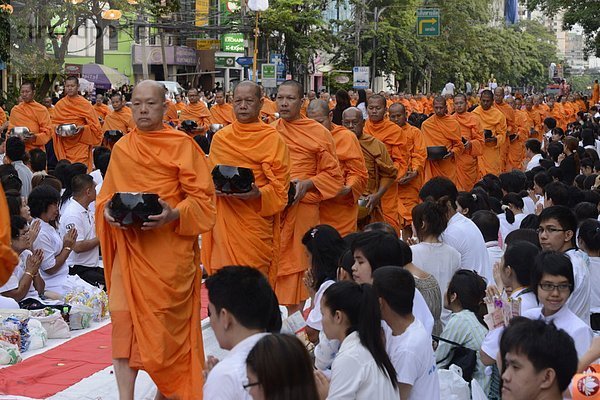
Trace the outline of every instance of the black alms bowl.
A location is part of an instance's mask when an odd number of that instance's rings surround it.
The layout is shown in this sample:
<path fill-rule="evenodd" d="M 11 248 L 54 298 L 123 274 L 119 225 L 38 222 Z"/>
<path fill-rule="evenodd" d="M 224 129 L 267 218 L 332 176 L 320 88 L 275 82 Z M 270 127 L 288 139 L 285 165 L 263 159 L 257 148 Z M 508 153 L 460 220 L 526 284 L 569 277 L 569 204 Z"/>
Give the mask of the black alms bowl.
<path fill-rule="evenodd" d="M 112 142 L 117 142 L 122 136 L 123 138 L 123 132 L 119 130 L 108 130 L 104 132 L 104 137 L 107 141 Z"/>
<path fill-rule="evenodd" d="M 198 124 L 195 121 L 191 120 L 185 120 L 181 122 L 181 129 L 185 131 L 186 132 L 191 132 L 196 129 L 198 128 Z"/>
<path fill-rule="evenodd" d="M 253 171 L 248 168 L 224 165 L 216 165 L 212 171 L 213 180 L 216 190 L 226 194 L 245 193 L 251 191 L 254 180 Z"/>
<path fill-rule="evenodd" d="M 428 147 L 427 148 L 427 158 L 430 160 L 440 160 L 444 158 L 448 153 L 447 147 L 443 146 L 430 146 Z"/>
<path fill-rule="evenodd" d="M 140 225 L 144 222 L 149 222 L 148 216 L 161 214 L 163 208 L 158 201 L 159 197 L 158 194 L 150 193 L 117 192 L 113 196 L 109 204 L 109 214 L 119 223 L 125 226 L 136 225 Z"/>

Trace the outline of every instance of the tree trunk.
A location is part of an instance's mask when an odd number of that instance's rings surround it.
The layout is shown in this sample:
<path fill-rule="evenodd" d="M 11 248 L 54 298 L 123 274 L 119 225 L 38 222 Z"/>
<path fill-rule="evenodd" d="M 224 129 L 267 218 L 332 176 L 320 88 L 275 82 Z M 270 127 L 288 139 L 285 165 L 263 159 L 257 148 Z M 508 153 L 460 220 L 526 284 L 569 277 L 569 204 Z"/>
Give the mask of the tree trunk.
<path fill-rule="evenodd" d="M 96 31 L 95 54 L 95 64 L 104 64 L 104 49 L 103 45 L 104 33 L 104 24 L 102 19 L 99 19 L 95 24 Z"/>

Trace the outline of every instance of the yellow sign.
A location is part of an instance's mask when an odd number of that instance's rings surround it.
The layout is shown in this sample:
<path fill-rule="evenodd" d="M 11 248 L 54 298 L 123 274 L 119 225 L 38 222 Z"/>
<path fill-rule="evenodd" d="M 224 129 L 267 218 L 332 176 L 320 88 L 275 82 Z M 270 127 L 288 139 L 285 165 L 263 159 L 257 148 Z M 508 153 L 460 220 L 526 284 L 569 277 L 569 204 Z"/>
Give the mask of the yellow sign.
<path fill-rule="evenodd" d="M 209 21 L 209 8 L 210 4 L 209 0 L 196 0 L 196 5 L 195 26 L 203 26 L 208 25 Z"/>
<path fill-rule="evenodd" d="M 199 50 L 219 50 L 221 42 L 217 39 L 196 39 L 196 49 Z"/>

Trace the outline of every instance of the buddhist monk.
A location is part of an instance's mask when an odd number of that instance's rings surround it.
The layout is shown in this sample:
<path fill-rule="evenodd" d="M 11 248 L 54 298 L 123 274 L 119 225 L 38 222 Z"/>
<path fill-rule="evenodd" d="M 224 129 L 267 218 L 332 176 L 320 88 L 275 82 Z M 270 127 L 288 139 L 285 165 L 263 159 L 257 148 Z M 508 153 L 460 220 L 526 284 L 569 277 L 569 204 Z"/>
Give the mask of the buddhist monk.
<path fill-rule="evenodd" d="M 54 106 L 52 102 L 52 98 L 48 96 L 45 96 L 43 100 L 42 105 L 44 105 L 48 111 L 51 119 L 53 118 L 54 112 Z"/>
<path fill-rule="evenodd" d="M 515 126 L 515 122 L 514 109 L 508 104 L 504 100 L 504 88 L 500 87 L 494 88 L 494 106 L 503 113 L 506 119 L 507 127 L 506 137 L 504 142 L 500 150 L 501 152 L 501 157 L 503 165 L 501 170 L 505 171 L 509 170 L 508 165 L 508 154 L 509 150 L 510 142 L 509 136 L 513 134 L 516 129 Z"/>
<path fill-rule="evenodd" d="M 234 113 L 232 105 L 225 102 L 225 96 L 223 90 L 217 90 L 215 94 L 215 104 L 211 107 L 210 112 L 211 115 L 210 122 L 214 124 L 220 124 L 226 126 L 232 123 L 234 119 Z"/>
<path fill-rule="evenodd" d="M 532 96 L 530 96 L 525 99 L 525 111 L 528 115 L 528 119 L 532 121 L 533 125 L 533 130 L 528 131 L 528 138 L 533 138 L 537 139 L 541 141 L 541 134 L 539 133 L 543 131 L 543 120 L 539 112 L 534 109 L 534 100 Z"/>
<path fill-rule="evenodd" d="M 546 116 L 549 111 L 549 107 L 543 101 L 543 97 L 540 95 L 535 95 L 534 98 L 534 110 L 535 110 L 540 114 L 540 118 L 542 122 L 546 117 Z"/>
<path fill-rule="evenodd" d="M 105 104 L 104 103 L 104 97 L 102 94 L 98 94 L 97 93 L 96 98 L 94 105 L 94 110 L 99 118 L 103 121 L 110 112 L 110 108 Z"/>
<path fill-rule="evenodd" d="M 165 93 L 165 98 L 167 101 L 167 108 L 165 113 L 163 117 L 163 122 L 173 127 L 177 127 L 179 123 L 179 118 L 180 112 L 177 107 L 175 103 L 169 100 L 168 93 L 168 89 L 164 86 L 163 86 Z"/>
<path fill-rule="evenodd" d="M 600 85 L 597 78 L 594 82 L 592 90 L 591 103 L 592 106 L 598 104 L 600 101 Z"/>
<path fill-rule="evenodd" d="M 133 119 L 132 112 L 129 108 L 125 106 L 124 97 L 120 94 L 116 93 L 111 96 L 111 104 L 113 108 L 113 112 L 109 113 L 105 119 L 102 129 L 105 132 L 109 130 L 120 130 L 123 134 L 127 134 L 135 128 L 135 124 Z"/>
<path fill-rule="evenodd" d="M 462 139 L 465 149 L 463 153 L 456 157 L 456 185 L 459 191 L 471 191 L 479 176 L 478 157 L 482 155 L 483 151 L 483 130 L 478 116 L 472 113 L 467 111 L 467 97 L 463 94 L 457 94 L 454 98 L 455 114 L 451 115 L 459 124 Z"/>
<path fill-rule="evenodd" d="M 403 104 L 398 103 L 392 105 L 389 109 L 389 120 L 399 126 L 406 141 L 406 146 L 408 154 L 406 174 L 398 180 L 398 189 L 399 209 L 405 224 L 405 228 L 410 227 L 412 220 L 412 208 L 419 203 L 419 191 L 423 183 L 424 167 L 427 155 L 425 144 L 421 131 L 417 128 L 407 123 L 407 114 L 406 109 Z M 407 229 L 406 236 L 410 233 Z M 411 235 L 402 237 L 410 237 Z"/>
<path fill-rule="evenodd" d="M 350 103 L 352 107 L 355 107 L 357 103 L 358 99 L 358 94 L 353 90 L 348 90 L 348 94 L 350 98 Z"/>
<path fill-rule="evenodd" d="M 191 120 L 196 122 L 198 126 L 194 134 L 200 134 L 204 133 L 209 129 L 211 114 L 204 102 L 200 101 L 199 93 L 197 89 L 189 89 L 188 94 L 189 104 L 183 109 L 179 115 L 179 121 L 180 123 L 186 120 Z"/>
<path fill-rule="evenodd" d="M 311 101 L 315 100 L 316 98 L 316 92 L 312 90 L 311 90 L 307 92 L 306 98 L 303 100 L 300 113 L 302 117 L 307 117 L 306 110 L 307 112 L 307 108 Z"/>
<path fill-rule="evenodd" d="M 402 134 L 402 130 L 396 124 L 385 118 L 387 111 L 386 102 L 384 97 L 380 95 L 373 95 L 369 98 L 367 107 L 369 119 L 365 123 L 364 132 L 374 137 L 384 143 L 391 157 L 398 172 L 396 182 L 401 178 L 405 177 L 408 167 L 408 163 L 409 157 L 406 137 Z M 399 206 L 403 205 L 398 201 L 398 185 L 392 185 L 385 193 L 380 201 L 385 219 L 399 234 L 402 225 L 400 219 L 400 213 Z"/>
<path fill-rule="evenodd" d="M 524 155 L 525 157 L 525 142 L 528 138 L 533 124 L 524 110 L 521 110 L 522 104 L 522 99 L 515 99 L 511 97 L 506 100 L 506 103 L 513 107 L 515 116 L 513 133 L 508 138 L 510 143 L 509 147 L 506 170 L 511 171 L 515 169 L 522 170 Z"/>
<path fill-rule="evenodd" d="M 27 127 L 34 137 L 25 141 L 26 149 L 28 151 L 35 148 L 45 151 L 45 144 L 50 141 L 52 134 L 52 124 L 47 108 L 34 100 L 35 94 L 35 88 L 33 82 L 25 82 L 21 85 L 20 92 L 22 102 L 13 107 L 10 115 L 8 128 L 9 130 L 15 127 Z"/>
<path fill-rule="evenodd" d="M 309 265 L 301 239 L 308 230 L 319 223 L 319 205 L 321 201 L 333 198 L 338 195 L 344 184 L 343 176 L 335 152 L 335 145 L 331 133 L 316 121 L 301 116 L 300 111 L 302 104 L 302 84 L 289 79 L 279 86 L 276 101 L 280 118 L 273 123 L 289 148 L 292 165 L 291 176 L 296 192 L 292 205 L 287 208 L 282 215 L 281 238 L 281 256 L 275 290 L 280 304 L 288 305 L 291 311 L 295 311 L 302 302 L 309 297 L 303 282 L 303 276 Z"/>
<path fill-rule="evenodd" d="M 551 117 L 556 120 L 556 126 L 560 128 L 564 131 L 566 130 L 567 124 L 565 117 L 566 117 L 561 109 L 557 104 L 555 96 L 550 95 L 547 100 L 547 105 L 549 109 L 546 114 L 546 118 Z"/>
<path fill-rule="evenodd" d="M 263 100 L 263 105 L 261 111 L 261 118 L 263 122 L 270 123 L 274 121 L 278 118 L 277 106 L 275 102 L 271 100 L 268 96 L 265 95 L 264 89 L 261 85 L 262 96 Z"/>
<path fill-rule="evenodd" d="M 4 285 L 11 276 L 15 266 L 18 264 L 19 260 L 18 255 L 12 250 L 11 243 L 11 228 L 9 210 L 4 191 L 2 185 L 0 185 L 0 284 Z"/>
<path fill-rule="evenodd" d="M 116 143 L 96 206 L 97 235 L 101 242 L 112 324 L 112 356 L 120 399 L 133 400 L 137 370 L 146 370 L 158 388 L 156 399 L 173 399 L 190 400 L 202 398 L 202 380 L 203 351 L 200 315 L 201 283 L 200 254 L 198 235 L 211 230 L 215 222 L 214 189 L 206 157 L 191 137 L 163 124 L 163 115 L 167 107 L 163 85 L 153 81 L 142 81 L 134 89 L 132 96 L 132 110 L 137 128 Z M 145 192 L 158 194 L 162 212 L 151 216 L 140 226 L 124 227 L 111 217 L 108 204 L 116 192 Z"/>
<path fill-rule="evenodd" d="M 587 109 L 587 106 L 580 93 L 576 93 L 575 96 L 575 102 L 579 108 L 579 111 L 585 112 L 589 111 Z"/>
<path fill-rule="evenodd" d="M 335 142 L 335 148 L 344 179 L 344 185 L 336 197 L 320 202 L 320 223 L 332 226 L 343 236 L 357 230 L 358 206 L 357 201 L 363 193 L 368 179 L 368 174 L 360 145 L 355 134 L 344 127 L 332 124 L 332 116 L 327 103 L 323 100 L 312 100 L 307 109 L 308 117 L 318 122 L 330 131 Z"/>
<path fill-rule="evenodd" d="M 181 94 L 176 94 L 175 97 L 175 107 L 179 113 L 180 112 L 186 107 L 186 106 L 185 102 L 184 102 Z"/>
<path fill-rule="evenodd" d="M 564 111 L 566 122 L 567 124 L 572 123 L 576 121 L 576 116 L 577 112 L 576 108 L 574 104 L 568 101 L 568 96 L 564 95 L 561 98 L 560 104 L 562 108 Z"/>
<path fill-rule="evenodd" d="M 76 124 L 78 133 L 74 136 L 66 137 L 61 136 L 54 132 L 53 137 L 54 150 L 58 160 L 66 159 L 72 162 L 70 163 L 80 162 L 88 166 L 90 172 L 92 167 L 92 151 L 93 147 L 99 145 L 102 140 L 102 130 L 95 111 L 92 106 L 83 96 L 79 95 L 79 86 L 78 77 L 70 76 L 65 79 L 64 89 L 66 96 L 57 102 L 54 111 L 53 124 L 57 125 L 66 124 Z"/>
<path fill-rule="evenodd" d="M 343 112 L 342 117 L 343 126 L 355 133 L 360 144 L 368 174 L 368 179 L 366 187 L 363 192 L 361 198 L 366 204 L 361 207 L 364 215 L 360 215 L 358 223 L 360 230 L 366 225 L 373 222 L 384 222 L 385 220 L 381 206 L 381 199 L 391 186 L 396 184 L 397 174 L 397 169 L 384 143 L 373 137 L 363 132 L 364 127 L 364 123 L 362 111 L 355 107 L 350 107 Z"/>
<path fill-rule="evenodd" d="M 4 131 L 8 126 L 8 120 L 7 115 L 5 109 L 5 104 L 4 100 L 0 97 L 0 131 Z"/>
<path fill-rule="evenodd" d="M 247 265 L 259 269 L 269 280 L 273 286 L 276 282 L 279 260 L 280 232 L 280 214 L 287 205 L 291 166 L 288 148 L 280 134 L 273 128 L 260 120 L 260 111 L 263 104 L 260 87 L 251 81 L 243 81 L 234 89 L 233 106 L 235 117 L 233 124 L 226 126 L 213 138 L 209 159 L 211 168 L 219 164 L 249 168 L 253 170 L 255 181 L 250 192 L 239 194 L 228 194 L 217 192 L 216 204 L 217 210 L 217 220 L 213 230 L 202 235 L 202 257 L 204 267 L 212 274 L 225 266 L 234 265 Z"/>
<path fill-rule="evenodd" d="M 479 117 L 484 133 L 484 142 L 483 153 L 479 158 L 479 164 L 480 178 L 485 175 L 490 173 L 498 176 L 502 171 L 503 167 L 500 150 L 502 145 L 506 139 L 506 129 L 507 131 L 506 119 L 503 113 L 495 107 L 493 107 L 494 99 L 494 95 L 492 91 L 486 89 L 481 93 L 480 100 L 480 105 L 472 112 Z"/>

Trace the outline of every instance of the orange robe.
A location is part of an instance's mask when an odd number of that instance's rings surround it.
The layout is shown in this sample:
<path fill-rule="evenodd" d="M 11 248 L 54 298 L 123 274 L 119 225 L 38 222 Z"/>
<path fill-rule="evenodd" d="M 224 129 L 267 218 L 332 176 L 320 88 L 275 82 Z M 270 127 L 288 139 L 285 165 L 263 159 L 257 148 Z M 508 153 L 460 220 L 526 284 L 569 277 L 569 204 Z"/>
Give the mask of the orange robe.
<path fill-rule="evenodd" d="M 494 106 L 501 111 L 504 115 L 506 119 L 507 128 L 506 137 L 502 147 L 501 148 L 501 156 L 503 165 L 502 168 L 503 171 L 508 171 L 508 158 L 509 148 L 511 144 L 508 135 L 514 133 L 516 129 L 515 124 L 515 120 L 514 109 L 508 104 L 504 102 L 500 104 L 494 102 Z"/>
<path fill-rule="evenodd" d="M 557 124 L 556 127 L 560 127 L 564 132 L 566 129 L 566 123 L 565 116 L 560 107 L 555 104 L 552 109 L 549 109 L 546 115 L 546 117 L 551 117 L 555 119 Z"/>
<path fill-rule="evenodd" d="M 543 130 L 543 120 L 540 114 L 537 110 L 533 109 L 530 111 L 526 109 L 525 111 L 528 115 L 528 119 L 532 121 L 534 129 L 536 132 L 535 134 L 531 134 L 531 132 L 528 132 L 528 138 L 533 138 L 537 139 L 541 141 L 541 137 Z"/>
<path fill-rule="evenodd" d="M 526 111 L 522 110 L 515 110 L 515 125 L 516 129 L 514 133 L 517 134 L 517 138 L 510 143 L 508 157 L 508 169 L 509 171 L 514 169 L 523 170 L 523 162 L 525 155 L 525 148 L 524 146 L 525 142 L 529 136 L 530 131 L 533 126 L 533 122 L 529 117 Z"/>
<path fill-rule="evenodd" d="M 409 157 L 406 140 L 400 128 L 388 119 L 383 120 L 375 123 L 370 119 L 365 122 L 364 129 L 364 133 L 372 136 L 384 143 L 394 163 L 397 173 L 396 181 L 405 175 L 407 170 Z M 399 232 L 401 227 L 398 194 L 398 184 L 393 184 L 381 198 L 381 205 L 385 220 Z"/>
<path fill-rule="evenodd" d="M 576 100 L 576 102 L 575 102 L 579 108 L 579 111 L 584 111 L 584 113 L 587 109 L 586 105 L 583 99 L 578 99 L 580 100 Z"/>
<path fill-rule="evenodd" d="M 356 231 L 357 229 L 358 205 L 357 201 L 366 187 L 368 178 L 368 174 L 360 145 L 354 133 L 341 126 L 332 124 L 332 128 L 331 133 L 335 142 L 335 147 L 336 153 L 344 179 L 344 186 L 351 187 L 351 192 L 343 196 L 337 196 L 331 199 L 322 201 L 319 208 L 320 218 L 320 223 L 332 226 L 343 236 Z"/>
<path fill-rule="evenodd" d="M 47 108 L 47 109 L 49 113 L 51 120 L 54 118 L 54 106 L 53 106 L 49 108 Z"/>
<path fill-rule="evenodd" d="M 425 104 L 424 110 L 424 114 L 425 114 L 429 115 L 433 113 L 433 98 L 426 98 L 424 101 L 424 106 Z"/>
<path fill-rule="evenodd" d="M 167 123 L 172 126 L 177 126 L 179 123 L 179 115 L 178 110 L 176 106 L 173 102 L 167 100 L 167 109 L 164 116 L 163 120 Z"/>
<path fill-rule="evenodd" d="M 135 123 L 132 116 L 132 112 L 128 107 L 124 107 L 118 111 L 114 111 L 107 115 L 107 116 L 102 127 L 103 132 L 110 130 L 120 130 L 123 134 L 127 134 L 135 128 Z"/>
<path fill-rule="evenodd" d="M 406 145 L 408 153 L 408 160 L 407 171 L 415 171 L 419 174 L 406 184 L 398 184 L 399 211 L 406 224 L 412 223 L 412 210 L 419 202 L 419 192 L 423 184 L 424 168 L 427 156 L 425 143 L 422 132 L 418 128 L 406 123 L 401 128 L 403 136 L 406 138 Z"/>
<path fill-rule="evenodd" d="M 178 111 L 182 111 L 184 108 L 185 110 L 186 104 L 183 102 L 176 102 L 175 105 L 176 110 Z"/>
<path fill-rule="evenodd" d="M 596 83 L 594 83 L 592 91 L 592 98 L 591 96 L 592 105 L 597 105 L 600 100 L 600 84 Z"/>
<path fill-rule="evenodd" d="M 447 148 L 449 152 L 454 153 L 454 157 L 449 157 L 440 161 L 427 160 L 425 164 L 424 179 L 424 183 L 435 177 L 443 176 L 449 179 L 456 183 L 456 157 L 460 155 L 464 149 L 461 139 L 461 131 L 458 122 L 452 117 L 448 115 L 441 117 L 432 114 L 423 124 L 421 128 L 423 135 L 426 147 L 435 146 L 443 146 Z"/>
<path fill-rule="evenodd" d="M 280 214 L 287 205 L 291 166 L 288 148 L 283 139 L 274 128 L 262 122 L 245 124 L 236 121 L 231 125 L 225 127 L 214 136 L 209 157 L 209 163 L 211 168 L 218 164 L 251 168 L 254 174 L 255 182 L 261 193 L 261 197 L 250 200 L 243 200 L 228 196 L 216 196 L 217 220 L 213 230 L 202 235 L 202 258 L 204 267 L 211 274 L 226 266 L 233 265 L 247 265 L 256 268 L 269 278 L 272 285 L 276 282 L 279 260 L 280 232 Z"/>
<path fill-rule="evenodd" d="M 453 116 L 459 124 L 461 132 L 461 136 L 470 142 L 472 145 L 456 158 L 456 186 L 459 191 L 471 191 L 479 176 L 478 157 L 483 154 L 483 129 L 478 116 L 470 112 L 466 112 L 462 114 L 455 113 Z"/>
<path fill-rule="evenodd" d="M 567 124 L 575 122 L 576 120 L 577 111 L 575 105 L 569 102 L 565 102 L 567 103 L 561 103 L 561 107 L 562 106 L 565 113 L 566 120 Z"/>
<path fill-rule="evenodd" d="M 265 96 L 263 99 L 264 100 L 263 105 L 261 109 L 261 119 L 266 122 L 270 123 L 276 120 L 275 115 L 278 111 L 276 103 Z"/>
<path fill-rule="evenodd" d="M 214 189 L 206 157 L 192 138 L 165 125 L 160 131 L 142 132 L 135 129 L 116 143 L 112 153 L 111 160 L 96 206 L 96 228 L 101 245 L 113 327 L 112 357 L 129 359 L 131 368 L 145 370 L 165 397 L 186 400 L 202 399 L 202 371 L 204 358 L 200 314 L 201 285 L 200 254 L 198 235 L 211 229 L 215 223 Z M 143 231 L 138 228 L 119 229 L 108 225 L 103 215 L 106 206 L 115 192 L 149 192 L 158 194 L 161 199 L 180 211 L 180 218 L 153 230 Z"/>
<path fill-rule="evenodd" d="M 23 102 L 13 107 L 10 115 L 8 129 L 19 126 L 24 126 L 28 128 L 30 132 L 36 134 L 33 140 L 25 142 L 27 151 L 36 148 L 45 151 L 45 144 L 49 142 L 52 137 L 52 123 L 47 108 L 36 101 L 27 103 Z"/>
<path fill-rule="evenodd" d="M 401 104 L 405 107 L 406 115 L 407 119 L 413 111 L 413 108 L 410 102 L 410 101 L 405 98 L 404 98 L 399 101 L 400 105 Z M 389 109 L 389 106 L 388 107 Z"/>
<path fill-rule="evenodd" d="M 448 98 L 446 102 L 447 106 L 448 113 L 450 114 L 454 113 L 454 103 L 453 98 Z"/>
<path fill-rule="evenodd" d="M 413 106 L 413 112 L 422 114 L 423 112 L 424 114 L 425 106 L 423 101 L 415 100 L 415 102 Z"/>
<path fill-rule="evenodd" d="M 111 111 L 109 107 L 103 103 L 95 103 L 93 107 L 98 117 L 105 119 L 106 117 Z"/>
<path fill-rule="evenodd" d="M 548 106 L 544 103 L 539 104 L 541 105 L 534 105 L 533 109 L 539 113 L 542 124 L 542 129 L 540 132 L 544 133 L 543 123 L 546 117 L 550 110 Z"/>
<path fill-rule="evenodd" d="M 52 121 L 55 125 L 75 123 L 78 126 L 84 126 L 82 132 L 77 135 L 70 137 L 62 137 L 53 132 L 54 150 L 58 160 L 66 159 L 72 162 L 80 162 L 87 165 L 90 172 L 92 169 L 92 151 L 93 147 L 99 145 L 102 140 L 102 130 L 96 114 L 91 104 L 83 97 L 79 95 L 75 97 L 67 96 L 58 101 L 54 109 L 54 117 Z"/>
<path fill-rule="evenodd" d="M 302 117 L 306 118 L 307 116 L 307 108 L 310 103 L 310 100 L 308 99 L 304 99 L 302 103 L 300 113 Z"/>
<path fill-rule="evenodd" d="M 194 104 L 190 103 L 179 115 L 179 123 L 185 120 L 191 120 L 195 121 L 198 125 L 198 129 L 204 129 L 204 131 L 208 130 L 210 124 L 211 114 L 207 107 L 205 106 L 203 102 L 199 101 Z"/>
<path fill-rule="evenodd" d="M 485 110 L 479 105 L 473 112 L 479 117 L 483 130 L 492 130 L 492 137 L 495 137 L 498 141 L 489 143 L 485 142 L 485 134 L 484 138 L 483 154 L 479 158 L 479 165 L 480 177 L 490 173 L 498 176 L 502 171 L 502 161 L 500 151 L 504 142 L 506 141 L 506 132 L 507 128 L 505 115 L 495 107 Z"/>
<path fill-rule="evenodd" d="M 0 107 L 0 125 L 4 125 L 3 124 L 8 121 L 6 113 L 4 109 Z"/>
<path fill-rule="evenodd" d="M 222 105 L 216 104 L 211 107 L 210 112 L 211 115 L 210 122 L 216 124 L 221 124 L 225 126 L 231 124 L 234 119 L 233 108 L 231 104 L 225 103 Z"/>
<path fill-rule="evenodd" d="M 2 185 L 0 185 L 0 285 L 4 285 L 8 280 L 10 278 L 15 267 L 19 261 L 17 254 L 12 250 L 11 243 L 11 230 L 10 217 L 7 202 Z"/>
<path fill-rule="evenodd" d="M 275 291 L 279 300 L 280 304 L 289 305 L 298 304 L 308 298 L 308 293 L 303 283 L 303 276 L 309 266 L 304 247 L 301 242 L 303 235 L 312 227 L 319 224 L 319 203 L 324 200 L 330 199 L 336 196 L 343 186 L 343 176 L 335 152 L 335 145 L 331 133 L 319 123 L 311 119 L 305 118 L 300 118 L 290 122 L 280 118 L 272 124 L 282 136 L 289 148 L 292 165 L 291 178 L 302 180 L 310 179 L 316 188 L 311 190 L 297 203 L 287 208 L 282 214 L 281 237 L 281 255 Z"/>

